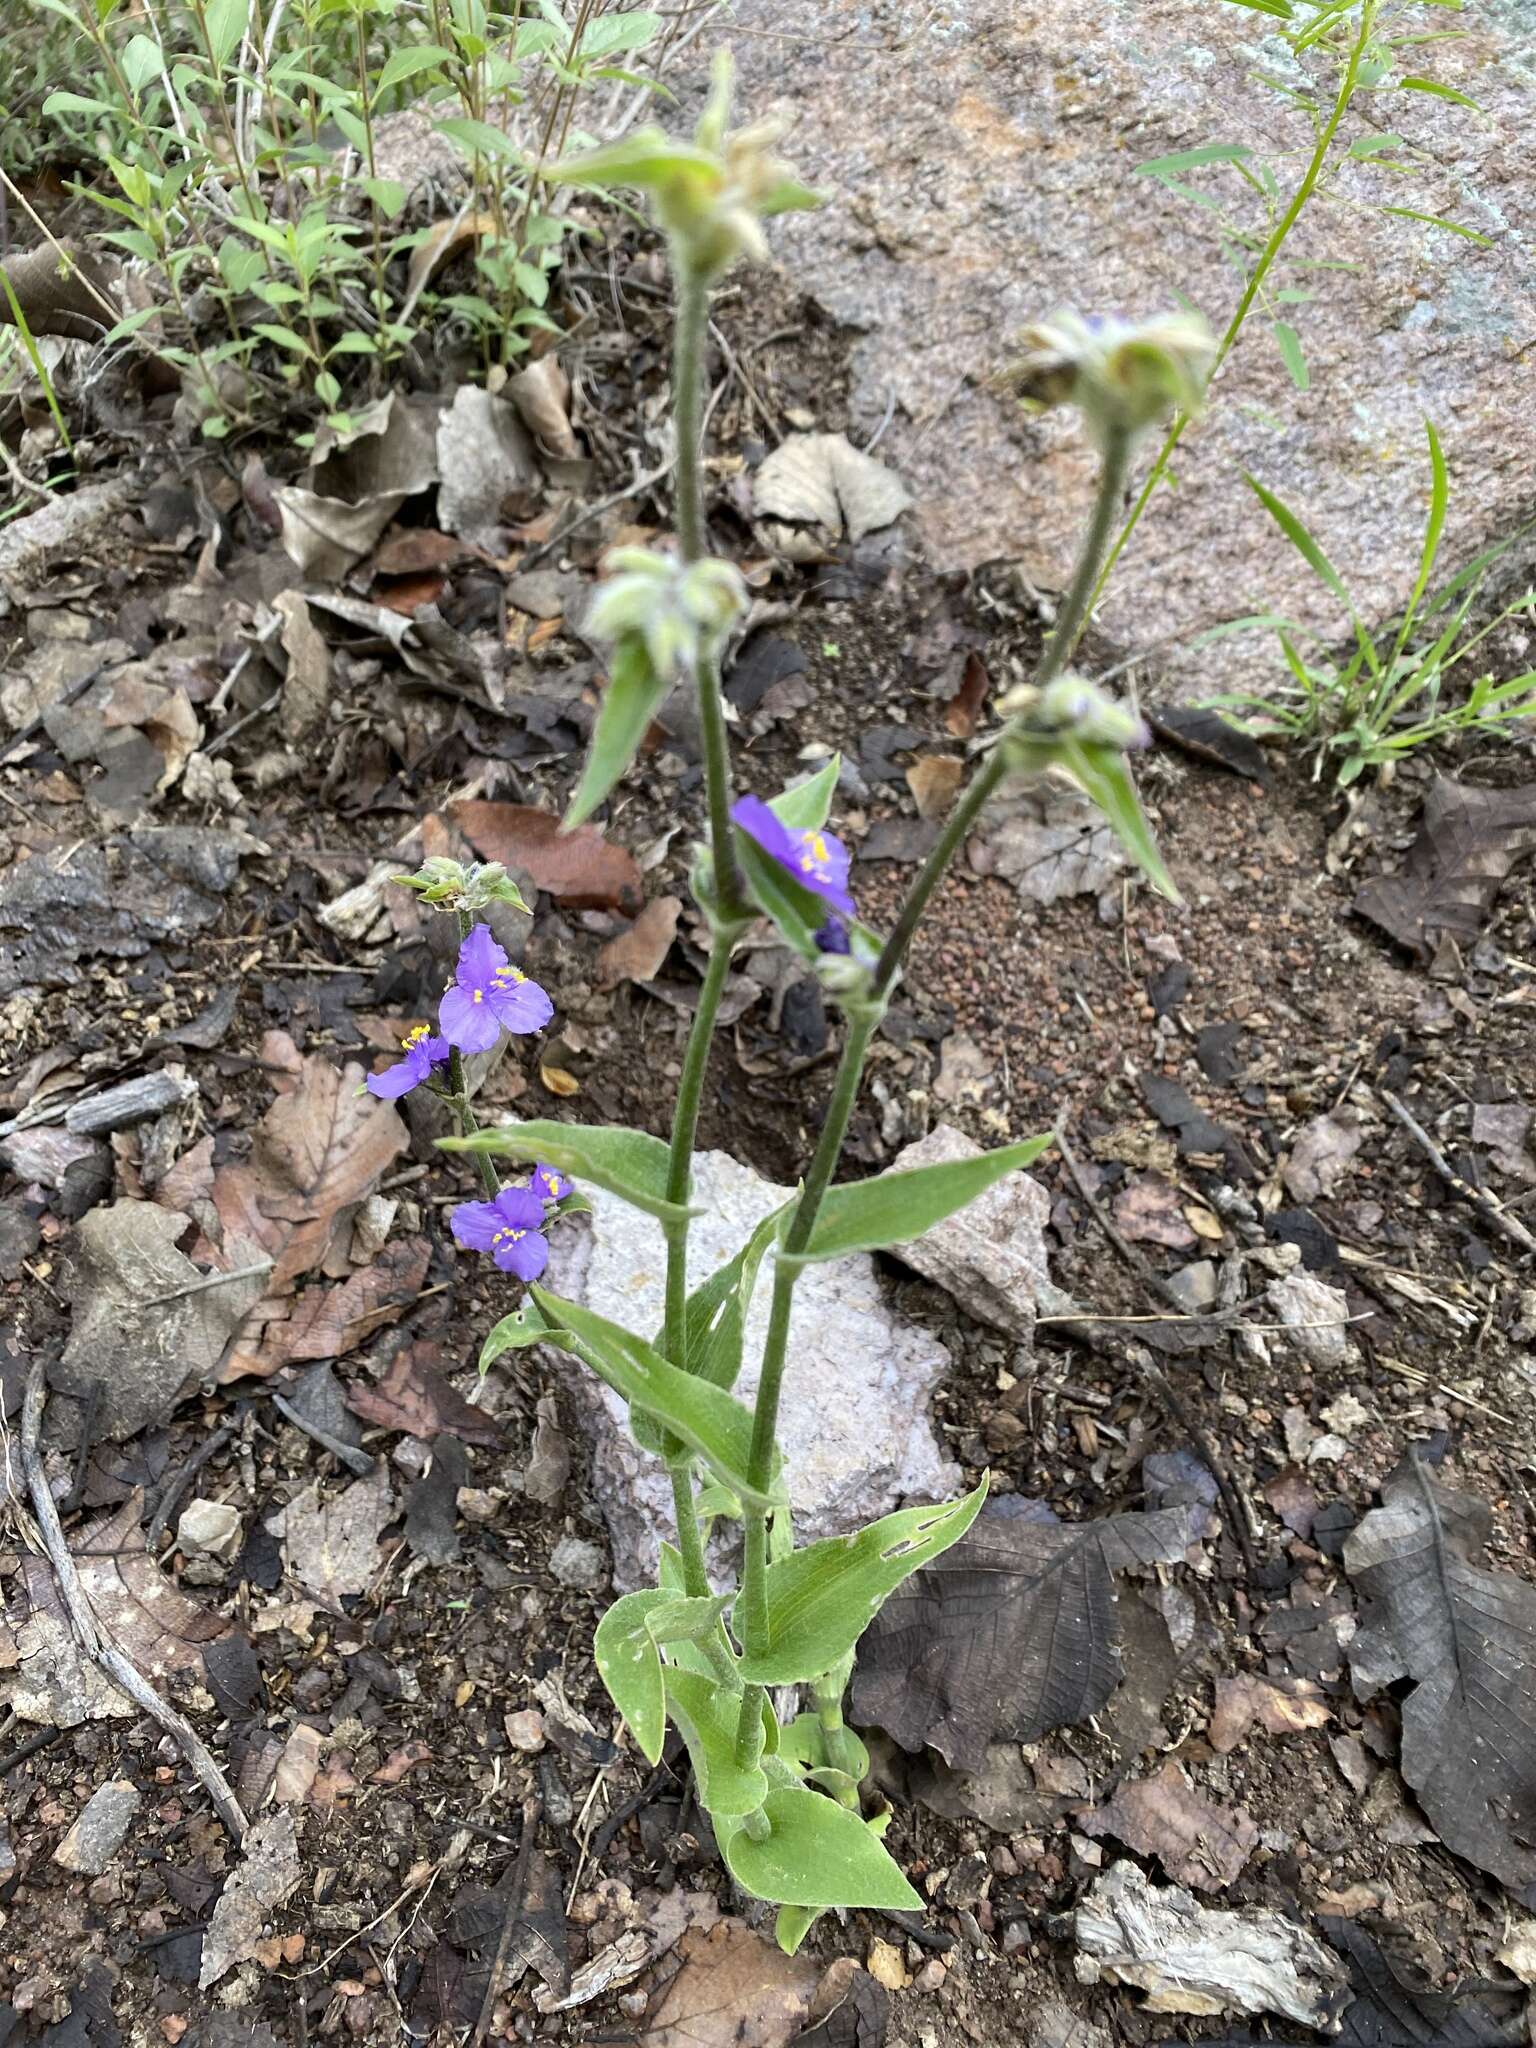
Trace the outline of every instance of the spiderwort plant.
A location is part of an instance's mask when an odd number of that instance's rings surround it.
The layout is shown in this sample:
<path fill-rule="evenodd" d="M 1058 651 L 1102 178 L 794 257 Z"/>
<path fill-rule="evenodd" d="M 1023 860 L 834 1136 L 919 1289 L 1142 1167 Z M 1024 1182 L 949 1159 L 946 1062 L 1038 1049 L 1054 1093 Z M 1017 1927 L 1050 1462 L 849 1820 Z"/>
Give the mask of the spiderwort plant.
<path fill-rule="evenodd" d="M 796 1548 L 790 1513 L 792 1486 L 776 1440 L 779 1399 L 792 1358 L 794 1290 L 807 1264 L 910 1241 L 1040 1154 L 1050 1139 L 1034 1138 L 977 1157 L 836 1185 L 834 1176 L 866 1060 L 919 918 L 990 795 L 1009 774 L 1052 772 L 1076 780 L 1107 815 L 1156 886 L 1174 894 L 1137 801 L 1127 755 L 1145 740 L 1139 722 L 1067 668 L 1138 438 L 1174 405 L 1193 404 L 1208 353 L 1202 329 L 1180 319 L 1129 327 L 1060 319 L 1030 342 L 1019 381 L 1035 400 L 1077 403 L 1102 456 L 1100 488 L 1079 563 L 1034 681 L 1002 706 L 1003 719 L 887 935 L 860 920 L 847 850 L 828 826 L 839 762 L 771 798 L 733 794 L 719 673 L 722 642 L 745 597 L 734 568 L 707 555 L 700 449 L 701 344 L 710 287 L 738 256 L 761 256 L 761 217 L 813 199 L 771 155 L 769 130 L 728 131 L 729 72 L 725 70 L 691 144 L 649 130 L 547 172 L 554 181 L 634 185 L 648 193 L 670 242 L 677 290 L 673 384 L 678 553 L 624 550 L 597 602 L 596 619 L 611 648 L 609 680 L 567 825 L 587 817 L 629 769 L 652 715 L 676 685 L 697 692 L 709 825 L 690 879 L 712 939 L 668 1143 L 634 1130 L 540 1121 L 464 1131 L 450 1147 L 535 1168 L 533 1181 L 454 1211 L 455 1234 L 530 1282 L 528 1297 L 486 1339 L 481 1364 L 528 1344 L 570 1354 L 626 1400 L 635 1439 L 669 1468 L 678 1541 L 663 1546 L 657 1586 L 620 1597 L 596 1629 L 595 1662 L 640 1751 L 659 1760 L 669 1721 L 680 1732 L 726 1865 L 745 1890 L 779 1905 L 778 1938 L 792 1952 L 821 1911 L 839 1907 L 916 1908 L 921 1902 L 881 1840 L 889 1814 L 863 1815 L 860 1793 L 868 1756 L 841 1711 L 859 1636 L 895 1587 L 962 1537 L 982 1505 L 986 1483 L 948 1505 L 903 1509 L 851 1535 Z M 691 1165 L 705 1068 L 734 948 L 760 917 L 813 968 L 844 1019 L 844 1044 L 816 1147 L 798 1190 L 722 1267 L 690 1286 Z M 657 1220 L 667 1252 L 663 1326 L 647 1338 L 542 1287 L 542 1226 L 569 1175 L 609 1191 Z M 446 1040 L 533 1015 L 536 1004 L 478 942 L 464 953 L 440 1021 Z M 748 1309 L 763 1266 L 771 1271 L 771 1303 L 755 1401 L 736 1397 Z M 719 1589 L 707 1569 L 703 1530 L 724 1515 L 742 1522 L 740 1575 Z M 806 1687 L 811 1707 L 781 1726 L 768 1689 Z"/>

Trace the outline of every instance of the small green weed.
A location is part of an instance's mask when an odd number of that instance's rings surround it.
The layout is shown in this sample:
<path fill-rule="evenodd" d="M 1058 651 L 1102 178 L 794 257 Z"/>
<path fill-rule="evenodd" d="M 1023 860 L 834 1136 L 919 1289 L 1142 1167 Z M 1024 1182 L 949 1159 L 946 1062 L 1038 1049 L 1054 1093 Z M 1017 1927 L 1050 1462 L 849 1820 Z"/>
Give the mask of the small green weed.
<path fill-rule="evenodd" d="M 1416 581 L 1402 620 L 1389 642 L 1374 637 L 1333 564 L 1293 508 L 1251 475 L 1246 481 L 1282 533 L 1343 608 L 1354 639 L 1348 658 L 1336 659 L 1320 636 L 1292 620 L 1267 613 L 1245 617 L 1202 637 L 1203 641 L 1256 625 L 1274 628 L 1292 681 L 1275 699 L 1242 694 L 1218 697 L 1213 704 L 1262 717 L 1298 743 L 1315 749 L 1315 776 L 1332 766 L 1338 785 L 1347 787 L 1369 766 L 1386 771 L 1414 748 L 1464 732 L 1497 733 L 1536 715 L 1536 670 L 1498 683 L 1484 673 L 1452 700 L 1460 669 L 1497 628 L 1515 617 L 1536 617 L 1536 591 L 1527 590 L 1480 628 L 1463 636 L 1485 575 L 1511 543 L 1488 549 L 1441 590 L 1428 594 L 1449 504 L 1449 475 L 1438 435 L 1425 421 L 1432 476 L 1430 502 Z"/>

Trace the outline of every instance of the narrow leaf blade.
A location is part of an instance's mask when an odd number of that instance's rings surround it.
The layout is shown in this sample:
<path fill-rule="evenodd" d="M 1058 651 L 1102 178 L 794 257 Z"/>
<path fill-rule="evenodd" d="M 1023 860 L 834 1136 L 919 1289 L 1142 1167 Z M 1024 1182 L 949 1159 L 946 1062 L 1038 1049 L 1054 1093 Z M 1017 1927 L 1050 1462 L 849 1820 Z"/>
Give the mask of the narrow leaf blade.
<path fill-rule="evenodd" d="M 583 773 L 561 826 L 567 832 L 586 820 L 629 769 L 649 727 L 670 691 L 671 680 L 657 675 L 641 641 L 622 642 L 611 665 Z"/>
<path fill-rule="evenodd" d="M 822 1201 L 808 1247 L 794 1257 L 808 1263 L 910 1242 L 987 1191 L 1010 1172 L 1030 1166 L 1053 1141 L 1050 1133 L 976 1156 L 883 1174 L 864 1181 L 832 1187 Z"/>
<path fill-rule="evenodd" d="M 444 1149 L 510 1158 L 522 1164 L 548 1163 L 569 1177 L 603 1189 L 665 1222 L 683 1222 L 690 1211 L 667 1196 L 669 1149 L 660 1139 L 621 1127 L 573 1125 L 548 1119 L 485 1128 L 466 1137 L 440 1140 Z"/>

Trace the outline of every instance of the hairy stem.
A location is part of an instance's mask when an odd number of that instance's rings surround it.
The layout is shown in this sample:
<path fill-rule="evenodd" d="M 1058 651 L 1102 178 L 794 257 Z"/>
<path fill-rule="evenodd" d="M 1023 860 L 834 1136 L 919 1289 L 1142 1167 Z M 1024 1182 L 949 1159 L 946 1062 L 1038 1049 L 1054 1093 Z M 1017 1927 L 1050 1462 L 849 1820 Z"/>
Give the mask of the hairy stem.
<path fill-rule="evenodd" d="M 723 927 L 715 934 L 683 1061 L 671 1133 L 666 1199 L 680 1206 L 687 1200 L 705 1074 L 721 999 L 728 974 L 736 929 Z M 665 1354 L 675 1366 L 687 1370 L 686 1314 L 687 1288 L 687 1223 L 667 1229 Z"/>
<path fill-rule="evenodd" d="M 1377 0 L 1366 0 L 1329 118 L 1319 134 L 1313 153 L 1285 212 L 1267 239 L 1219 344 L 1211 371 L 1212 381 L 1234 345 L 1271 270 L 1325 169 L 1334 139 L 1355 93 L 1361 63 L 1375 31 Z M 1180 411 L 1172 422 L 1150 472 L 1096 579 L 1091 598 L 1096 603 L 1150 502 L 1166 476 L 1173 457 L 1192 420 L 1192 414 Z"/>
<path fill-rule="evenodd" d="M 676 448 L 675 469 L 676 514 L 681 558 L 688 565 L 705 558 L 707 547 L 702 470 L 702 413 L 703 341 L 707 325 L 709 281 L 684 259 L 677 267 L 678 300 L 673 359 L 673 401 Z M 705 769 L 710 840 L 719 912 L 727 922 L 745 916 L 746 899 L 730 829 L 731 787 L 729 754 L 720 679 L 718 639 L 701 644 L 696 676 L 699 717 Z"/>
<path fill-rule="evenodd" d="M 809 1244 L 820 1204 L 832 1179 L 858 1093 L 870 1041 L 920 918 L 954 855 L 1008 769 L 1007 749 L 995 745 L 952 813 L 939 840 L 909 892 L 875 969 L 871 1003 L 853 1013 L 816 1150 L 778 1259 L 754 1415 L 749 1474 L 754 1490 L 765 1493 L 770 1483 L 779 1403 L 788 1345 L 794 1290 L 801 1268 L 794 1259 Z M 1037 680 L 1042 686 L 1059 675 L 1091 604 L 1098 570 L 1124 486 L 1132 446 L 1130 435 L 1117 431 L 1107 442 L 1094 506 L 1074 574 L 1040 664 Z M 760 1510 L 748 1511 L 740 1610 L 745 1647 L 750 1655 L 768 1648 L 766 1520 Z M 748 1716 L 760 1712 L 762 1689 L 749 1684 L 742 1706 L 736 1746 L 738 1761 L 749 1761 L 755 1736 Z"/>

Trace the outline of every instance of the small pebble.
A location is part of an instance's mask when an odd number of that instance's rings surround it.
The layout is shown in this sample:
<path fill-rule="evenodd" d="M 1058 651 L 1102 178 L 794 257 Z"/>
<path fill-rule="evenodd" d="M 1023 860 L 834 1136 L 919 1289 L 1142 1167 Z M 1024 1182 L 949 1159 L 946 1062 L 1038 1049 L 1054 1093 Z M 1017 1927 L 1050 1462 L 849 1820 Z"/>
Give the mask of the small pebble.
<path fill-rule="evenodd" d="M 947 1967 L 941 1959 L 933 1958 L 926 1962 L 912 1980 L 912 1988 L 919 1993 L 932 1995 L 941 1989 L 947 1978 Z"/>
<path fill-rule="evenodd" d="M 504 1726 L 508 1741 L 515 1749 L 531 1754 L 543 1749 L 545 1742 L 545 1726 L 542 1714 L 537 1709 L 527 1709 L 505 1715 Z"/>
<path fill-rule="evenodd" d="M 889 1991 L 898 1991 L 906 1988 L 911 1979 L 899 1948 L 877 1937 L 871 1943 L 866 1960 L 866 1967 L 872 1977 Z"/>

